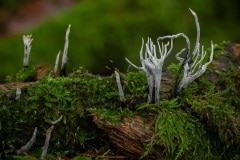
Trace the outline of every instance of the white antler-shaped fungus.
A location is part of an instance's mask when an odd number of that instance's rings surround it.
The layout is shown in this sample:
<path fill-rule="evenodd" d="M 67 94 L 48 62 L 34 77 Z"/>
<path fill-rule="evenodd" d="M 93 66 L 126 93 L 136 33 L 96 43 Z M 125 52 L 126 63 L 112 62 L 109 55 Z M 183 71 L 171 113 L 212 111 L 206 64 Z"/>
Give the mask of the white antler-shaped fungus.
<path fill-rule="evenodd" d="M 200 50 L 200 42 L 199 44 L 200 36 L 200 28 L 197 16 L 195 12 L 190 9 L 191 12 L 195 19 L 196 26 L 197 30 L 197 36 L 196 40 L 195 47 L 192 53 L 190 51 L 190 42 L 188 37 L 184 33 L 180 33 L 173 35 L 171 35 L 160 37 L 159 36 L 157 40 L 160 56 L 158 59 L 156 52 L 156 47 L 149 37 L 145 47 L 145 55 L 143 56 L 144 41 L 142 38 L 142 46 L 140 51 L 140 55 L 141 67 L 138 67 L 126 58 L 127 62 L 135 68 L 144 71 L 147 78 L 149 89 L 148 99 L 148 103 L 151 103 L 152 99 L 153 92 L 153 88 L 155 88 L 155 104 L 159 104 L 160 97 L 159 94 L 161 84 L 162 70 L 164 62 L 171 52 L 173 47 L 173 40 L 179 37 L 183 37 L 187 44 L 187 55 L 183 58 L 179 56 L 185 51 L 185 48 L 176 54 L 176 59 L 180 61 L 182 65 L 179 70 L 179 74 L 184 69 L 184 73 L 180 83 L 176 85 L 177 87 L 176 91 L 178 95 L 183 88 L 184 88 L 200 76 L 205 72 L 208 65 L 212 62 L 213 58 L 213 44 L 211 41 L 211 52 L 209 61 L 203 65 L 202 64 L 206 54 L 203 45 Z M 164 40 L 167 43 L 163 43 Z M 177 77 L 177 83 L 178 81 L 178 75 Z M 162 41 L 162 43 L 159 42 Z"/>
<path fill-rule="evenodd" d="M 188 54 L 186 58 L 186 60 L 185 62 L 183 57 L 182 59 L 179 55 L 182 53 L 177 54 L 176 57 L 179 61 L 183 63 L 184 71 L 184 73 L 181 81 L 178 86 L 177 90 L 177 94 L 179 94 L 182 90 L 184 88 L 190 84 L 193 81 L 199 77 L 205 72 L 208 65 L 212 62 L 213 58 L 214 49 L 213 48 L 213 42 L 211 42 L 211 49 L 210 58 L 208 62 L 203 65 L 202 64 L 203 61 L 206 55 L 206 51 L 204 51 L 204 47 L 203 45 L 200 50 L 200 46 L 200 42 L 199 44 L 200 38 L 200 28 L 198 18 L 195 12 L 190 9 L 191 12 L 195 19 L 195 22 L 197 30 L 197 36 L 196 40 L 195 47 L 192 53 L 190 53 L 190 47 L 188 49 Z M 189 40 L 187 43 L 189 47 L 190 45 L 190 44 Z"/>
<path fill-rule="evenodd" d="M 148 40 L 146 44 L 145 45 L 146 49 L 145 50 L 145 55 L 143 56 L 144 41 L 142 38 L 142 46 L 140 52 L 140 59 L 142 66 L 143 67 L 138 67 L 126 58 L 125 58 L 129 64 L 136 68 L 136 69 L 144 71 L 148 81 L 149 90 L 148 99 L 148 103 L 151 103 L 152 99 L 153 92 L 153 88 L 155 88 L 155 104 L 159 104 L 160 98 L 159 94 L 161 82 L 162 70 L 163 65 L 165 60 L 171 52 L 173 47 L 173 41 L 174 37 L 169 37 L 169 39 L 171 40 L 164 44 L 162 41 L 161 46 L 158 40 L 158 45 L 160 56 L 158 59 L 156 52 L 156 48 L 154 44 L 150 38 L 148 38 Z M 169 46 L 170 43 L 170 48 Z"/>
<path fill-rule="evenodd" d="M 180 83 L 179 84 L 177 92 L 180 93 L 182 90 L 184 88 L 194 81 L 196 79 L 200 77 L 206 70 L 207 66 L 211 63 L 213 59 L 213 55 L 214 51 L 213 48 L 213 42 L 211 42 L 211 52 L 209 61 L 203 65 L 202 64 L 203 61 L 206 55 L 206 51 L 204 51 L 204 47 L 202 45 L 201 54 L 200 56 L 200 51 L 196 52 L 196 56 L 194 58 L 194 62 L 191 64 L 188 60 L 184 65 L 184 74 L 182 79 Z"/>

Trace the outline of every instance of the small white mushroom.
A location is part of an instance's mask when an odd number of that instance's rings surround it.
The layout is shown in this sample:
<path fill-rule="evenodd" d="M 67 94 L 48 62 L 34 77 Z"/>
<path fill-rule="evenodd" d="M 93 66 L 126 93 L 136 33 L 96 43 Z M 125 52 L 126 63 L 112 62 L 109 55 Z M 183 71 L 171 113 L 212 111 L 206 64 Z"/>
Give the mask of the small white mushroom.
<path fill-rule="evenodd" d="M 21 95 L 21 88 L 17 88 L 16 91 L 16 95 L 15 100 L 16 100 L 20 99 Z"/>
<path fill-rule="evenodd" d="M 56 76 L 59 64 L 59 60 L 61 52 L 62 51 L 59 51 L 56 57 L 54 69 L 53 73 L 54 77 Z"/>
<path fill-rule="evenodd" d="M 32 40 L 31 35 L 30 35 L 25 36 L 24 34 L 23 38 L 24 48 L 24 52 L 23 65 L 24 67 L 28 67 L 29 59 L 29 57 L 31 49 L 31 43 L 33 39 Z"/>
<path fill-rule="evenodd" d="M 62 62 L 61 69 L 62 75 L 60 76 L 65 76 L 66 72 L 66 65 L 68 57 L 67 55 L 68 53 L 69 39 L 69 37 L 71 25 L 69 23 L 69 25 L 66 31 L 65 42 L 63 53 L 62 58 Z"/>
<path fill-rule="evenodd" d="M 120 99 L 121 102 L 124 102 L 125 97 L 124 99 L 124 93 L 122 87 L 119 73 L 116 71 L 115 72 L 116 80 L 118 88 Z"/>

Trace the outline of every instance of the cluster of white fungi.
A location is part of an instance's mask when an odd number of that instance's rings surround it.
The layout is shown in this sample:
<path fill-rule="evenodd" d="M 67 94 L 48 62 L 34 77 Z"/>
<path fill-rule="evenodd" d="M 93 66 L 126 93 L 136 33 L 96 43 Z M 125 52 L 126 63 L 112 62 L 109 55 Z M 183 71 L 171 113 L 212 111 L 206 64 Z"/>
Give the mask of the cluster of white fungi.
<path fill-rule="evenodd" d="M 176 55 L 176 59 L 182 63 L 183 70 L 184 72 L 181 80 L 177 87 L 176 94 L 178 94 L 187 86 L 193 81 L 199 77 L 205 72 L 208 65 L 212 62 L 214 50 L 213 49 L 213 44 L 211 41 L 211 51 L 209 61 L 203 65 L 203 61 L 207 53 L 204 50 L 204 46 L 200 47 L 200 42 L 199 44 L 200 36 L 200 28 L 197 16 L 195 12 L 190 9 L 191 12 L 195 19 L 196 26 L 197 30 L 197 36 L 194 50 L 191 53 L 190 46 L 190 42 L 188 37 L 183 33 L 179 33 L 174 35 L 159 37 L 157 39 L 158 48 L 160 55 L 158 58 L 156 51 L 156 47 L 149 37 L 145 45 L 145 52 L 143 51 L 144 45 L 144 40 L 142 40 L 142 46 L 140 51 L 140 55 L 141 67 L 134 65 L 130 60 L 126 59 L 129 64 L 135 68 L 144 72 L 147 78 L 148 82 L 149 90 L 148 99 L 148 103 L 152 102 L 153 89 L 155 89 L 154 94 L 155 92 L 155 104 L 159 104 L 160 100 L 160 91 L 162 72 L 163 65 L 165 60 L 170 54 L 173 48 L 173 40 L 179 37 L 183 37 L 186 41 L 188 47 L 183 49 L 178 53 Z M 187 54 L 183 59 L 180 55 L 186 50 Z M 165 44 L 163 40 L 167 41 Z"/>
<path fill-rule="evenodd" d="M 60 76 L 66 76 L 66 67 L 68 50 L 69 40 L 70 29 L 71 25 L 69 25 L 67 29 L 65 39 L 65 43 L 62 56 L 62 63 L 60 72 Z M 24 51 L 23 64 L 24 68 L 28 68 L 29 63 L 29 59 L 31 48 L 31 44 L 32 40 L 33 40 L 31 35 L 24 35 L 23 38 L 24 47 Z M 55 121 L 50 122 L 51 125 L 52 126 L 47 129 L 46 134 L 45 144 L 44 144 L 42 153 L 40 159 L 43 160 L 44 160 L 47 153 L 48 148 L 50 139 L 51 137 L 52 130 L 53 130 L 55 125 L 57 124 L 62 120 L 63 116 L 62 115 Z M 35 128 L 32 137 L 26 144 L 19 149 L 16 150 L 17 154 L 20 154 L 30 149 L 35 141 L 36 140 L 37 130 L 38 130 L 36 126 Z M 53 72 L 53 76 L 55 77 L 57 73 L 59 63 L 59 59 L 61 52 L 60 50 L 57 55 L 57 56 L 54 69 Z M 16 95 L 15 100 L 19 100 L 21 96 L 21 88 L 17 88 L 16 91 Z"/>
<path fill-rule="evenodd" d="M 69 38 L 69 37 L 71 25 L 69 23 L 69 25 L 66 32 L 65 41 L 62 57 L 62 62 L 60 74 L 62 76 L 66 76 L 66 67 L 68 55 Z M 24 50 L 23 65 L 26 69 L 28 67 L 29 63 L 29 59 L 31 48 L 31 42 L 33 41 L 32 36 L 32 35 L 25 35 L 23 36 Z M 53 72 L 53 76 L 56 76 L 59 64 L 59 60 L 61 53 L 61 51 L 59 51 L 57 55 Z"/>

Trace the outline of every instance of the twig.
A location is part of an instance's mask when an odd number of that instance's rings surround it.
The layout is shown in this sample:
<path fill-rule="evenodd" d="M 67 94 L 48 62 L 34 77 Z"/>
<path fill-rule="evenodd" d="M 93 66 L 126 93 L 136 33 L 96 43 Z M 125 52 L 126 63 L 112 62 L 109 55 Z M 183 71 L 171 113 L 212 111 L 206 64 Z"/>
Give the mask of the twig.
<path fill-rule="evenodd" d="M 37 127 L 35 127 L 32 137 L 30 140 L 29 142 L 28 140 L 28 143 L 20 148 L 21 149 L 17 150 L 17 154 L 21 154 L 21 153 L 26 151 L 29 150 L 35 141 L 37 132 Z"/>

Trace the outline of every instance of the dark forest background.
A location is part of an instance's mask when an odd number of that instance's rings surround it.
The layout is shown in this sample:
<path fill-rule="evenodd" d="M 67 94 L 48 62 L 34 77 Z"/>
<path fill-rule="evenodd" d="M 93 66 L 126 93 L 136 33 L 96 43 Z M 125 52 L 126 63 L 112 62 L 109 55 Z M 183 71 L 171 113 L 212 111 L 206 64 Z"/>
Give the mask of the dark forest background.
<path fill-rule="evenodd" d="M 72 24 L 70 36 L 68 70 L 71 71 L 80 66 L 82 66 L 94 73 L 105 75 L 113 73 L 114 68 L 118 68 L 121 72 L 126 72 L 128 65 L 124 58 L 126 57 L 135 63 L 139 65 L 139 52 L 141 45 L 141 37 L 145 38 L 150 37 L 155 41 L 157 37 L 182 32 L 188 35 L 193 44 L 195 43 L 196 31 L 194 19 L 189 10 L 190 8 L 197 13 L 199 19 L 201 30 L 201 42 L 206 48 L 210 47 L 211 40 L 215 43 L 220 43 L 223 41 L 240 42 L 240 14 L 239 5 L 240 1 L 236 0 L 229 1 L 221 0 L 204 0 L 200 1 L 186 0 L 179 1 L 173 0 L 107 0 L 52 0 L 51 3 L 59 7 L 65 4 L 72 4 L 66 9 L 64 9 L 51 16 L 47 16 L 38 23 L 27 27 L 15 33 L 9 33 L 8 24 L 19 12 L 21 8 L 25 9 L 25 14 L 34 17 L 35 10 L 38 10 L 37 2 L 34 7 L 28 7 L 29 11 L 23 7 L 27 5 L 38 1 L 34 0 L 25 0 L 21 1 L 15 0 L 1 0 L 0 4 L 0 80 L 2 83 L 7 75 L 13 74 L 22 68 L 23 48 L 22 35 L 32 34 L 33 39 L 30 60 L 31 65 L 43 64 L 52 67 L 54 64 L 55 58 L 59 50 L 63 50 L 65 34 L 68 24 Z M 175 42 L 175 48 L 183 48 L 184 42 L 182 39 Z M 172 63 L 170 59 L 167 63 Z"/>

